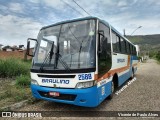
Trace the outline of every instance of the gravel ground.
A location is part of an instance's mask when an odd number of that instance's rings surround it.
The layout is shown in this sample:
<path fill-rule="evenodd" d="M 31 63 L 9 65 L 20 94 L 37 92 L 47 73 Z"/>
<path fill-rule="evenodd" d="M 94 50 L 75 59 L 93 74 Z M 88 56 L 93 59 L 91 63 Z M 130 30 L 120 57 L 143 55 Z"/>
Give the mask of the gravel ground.
<path fill-rule="evenodd" d="M 135 80 L 125 89 L 120 93 L 118 95 L 116 94 L 114 95 L 112 100 L 106 100 L 101 103 L 98 107 L 94 108 L 88 108 L 71 105 L 59 103 L 50 102 L 46 101 L 41 101 L 32 105 L 28 105 L 18 110 L 21 111 L 62 111 L 61 114 L 63 114 L 63 111 L 77 111 L 75 110 L 82 111 L 160 111 L 160 65 L 157 64 L 155 60 L 150 59 L 145 63 L 140 63 L 138 70 L 136 74 L 136 80 Z M 115 119 L 126 120 L 127 118 L 121 117 L 123 118 L 106 118 L 111 120 Z M 127 81 L 119 90 L 123 88 L 123 86 L 127 85 L 128 83 Z M 63 119 L 72 119 L 68 117 L 66 118 L 60 118 Z M 160 116 L 159 118 L 149 118 L 152 119 L 158 119 L 160 120 Z M 79 118 L 71 118 L 74 119 L 81 119 Z M 135 119 L 135 118 L 128 118 L 131 119 L 129 120 Z M 94 118 L 92 119 L 96 119 L 98 118 Z M 49 119 L 51 118 L 46 118 Z M 137 118 L 140 119 L 142 118 Z"/>

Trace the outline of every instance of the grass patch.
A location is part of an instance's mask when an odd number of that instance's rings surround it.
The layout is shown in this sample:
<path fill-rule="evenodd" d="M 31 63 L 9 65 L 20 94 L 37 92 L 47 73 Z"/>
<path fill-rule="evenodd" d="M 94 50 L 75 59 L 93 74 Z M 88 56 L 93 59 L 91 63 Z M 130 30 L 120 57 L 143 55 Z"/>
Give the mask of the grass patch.
<path fill-rule="evenodd" d="M 11 78 L 14 77 L 22 75 L 20 74 L 25 75 L 29 75 L 29 71 L 31 64 L 31 62 L 26 61 L 14 58 L 10 58 L 8 59 L 0 59 L 0 69 L 1 67 L 0 72 L 0 76 L 4 78 L 7 77 Z"/>
<path fill-rule="evenodd" d="M 2 107 L 7 106 L 16 102 L 22 101 L 23 100 L 30 99 L 32 98 L 31 91 L 29 85 L 30 87 L 30 74 L 31 60 L 29 61 L 25 61 L 20 59 L 14 58 L 11 58 L 7 59 L 0 59 L 0 78 L 0 107 Z"/>
<path fill-rule="evenodd" d="M 9 105 L 23 100 L 30 99 L 32 98 L 31 93 L 31 92 L 30 88 L 26 86 L 27 87 L 23 87 L 18 85 L 17 87 L 16 82 L 15 80 L 13 84 L 13 80 L 11 79 L 7 79 L 9 80 L 5 80 L 4 79 L 3 84 L 0 88 L 0 108 L 6 106 L 8 106 Z M 2 81 L 1 82 L 2 84 Z"/>
<path fill-rule="evenodd" d="M 21 76 L 17 76 L 16 79 L 16 86 L 19 87 L 29 87 L 31 81 L 30 80 L 30 76 L 26 75 L 19 75 Z"/>

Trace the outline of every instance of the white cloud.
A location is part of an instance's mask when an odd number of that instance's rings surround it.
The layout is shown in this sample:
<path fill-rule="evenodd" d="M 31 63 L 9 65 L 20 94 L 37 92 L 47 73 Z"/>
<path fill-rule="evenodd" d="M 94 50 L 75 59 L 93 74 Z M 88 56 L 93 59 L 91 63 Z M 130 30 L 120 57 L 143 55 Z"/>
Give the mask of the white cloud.
<path fill-rule="evenodd" d="M 8 5 L 9 10 L 11 10 L 11 11 L 20 13 L 23 12 L 23 5 L 19 3 L 9 3 L 9 7 Z"/>
<path fill-rule="evenodd" d="M 32 20 L 28 18 L 21 18 L 16 16 L 10 15 L 5 16 L 1 15 L 0 16 L 0 37 L 1 35 L 0 39 L 0 43 L 5 45 L 9 44 L 10 45 L 14 45 L 25 44 L 26 46 L 26 42 L 27 38 L 31 37 L 32 38 L 36 38 L 40 28 L 42 27 L 42 24 L 39 23 Z"/>
<path fill-rule="evenodd" d="M 30 2 L 35 3 L 39 3 L 41 1 L 39 0 L 27 0 Z"/>
<path fill-rule="evenodd" d="M 4 11 L 9 9 L 5 6 L 3 5 L 0 5 L 0 10 L 3 10 Z"/>
<path fill-rule="evenodd" d="M 127 6 L 127 1 L 123 0 L 124 1 L 119 1 L 118 4 L 119 7 Z"/>
<path fill-rule="evenodd" d="M 145 19 L 130 20 L 129 24 L 134 24 L 135 26 L 128 29 L 130 32 L 130 34 L 133 30 L 139 26 L 142 26 L 142 28 L 141 28 L 135 32 L 136 35 L 140 35 L 151 34 L 160 34 L 160 31 L 159 27 L 160 23 L 159 19 L 149 18 L 147 19 L 143 20 Z"/>
<path fill-rule="evenodd" d="M 60 1 L 62 0 L 42 0 L 42 2 L 44 2 L 47 6 L 52 7 L 55 9 L 60 10 L 66 9 L 64 8 L 64 4 Z"/>
<path fill-rule="evenodd" d="M 135 35 L 139 35 L 154 34 L 160 34 L 160 28 L 159 30 L 160 22 L 158 18 L 147 18 L 145 19 L 141 18 L 137 19 L 132 17 L 134 16 L 130 15 L 130 17 L 128 14 L 128 17 L 122 17 L 120 16 L 114 17 L 111 19 L 109 20 L 112 22 L 110 22 L 113 26 L 114 27 L 120 32 L 123 34 L 123 29 L 127 30 L 126 31 L 126 34 L 129 35 L 138 27 L 141 26 L 143 27 L 139 29 L 133 34 Z"/>

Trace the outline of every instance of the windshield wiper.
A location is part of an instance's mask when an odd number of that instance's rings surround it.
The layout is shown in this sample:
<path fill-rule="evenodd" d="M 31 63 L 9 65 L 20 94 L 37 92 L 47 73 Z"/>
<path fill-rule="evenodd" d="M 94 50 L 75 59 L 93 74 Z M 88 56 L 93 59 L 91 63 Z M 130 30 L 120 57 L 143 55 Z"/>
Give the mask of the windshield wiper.
<path fill-rule="evenodd" d="M 41 65 L 40 68 L 41 72 L 43 69 L 44 65 L 48 59 L 49 57 L 49 64 L 51 64 L 51 62 L 54 52 L 53 53 L 54 47 L 54 40 L 53 42 L 50 50 L 45 58 L 45 59 Z"/>
<path fill-rule="evenodd" d="M 59 52 L 59 40 L 61 32 L 62 26 L 62 24 L 60 30 L 57 41 L 57 50 L 55 60 L 54 69 L 56 69 L 58 64 L 58 61 L 60 61 L 60 62 L 66 70 L 70 70 L 70 69 L 67 64 L 61 57 L 60 53 Z"/>
<path fill-rule="evenodd" d="M 57 56 L 57 63 L 59 59 L 60 62 L 66 70 L 70 70 L 70 67 L 67 65 L 67 63 L 62 59 L 61 55 L 59 53 L 56 53 L 56 56 Z M 58 63 L 57 64 L 58 64 Z"/>
<path fill-rule="evenodd" d="M 51 62 L 54 52 L 53 53 L 54 47 L 54 42 L 53 40 L 52 46 L 50 51 L 49 64 L 51 64 Z"/>

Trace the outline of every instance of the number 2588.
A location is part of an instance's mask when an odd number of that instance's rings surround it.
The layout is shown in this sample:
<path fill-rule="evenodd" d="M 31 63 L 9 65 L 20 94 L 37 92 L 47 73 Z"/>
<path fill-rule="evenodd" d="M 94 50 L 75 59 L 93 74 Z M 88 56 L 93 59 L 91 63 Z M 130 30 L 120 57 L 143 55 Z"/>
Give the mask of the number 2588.
<path fill-rule="evenodd" d="M 79 80 L 87 80 L 92 79 L 92 75 L 90 74 L 80 74 L 82 75 L 78 75 Z"/>

